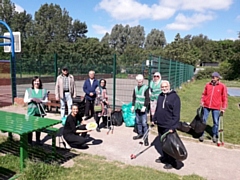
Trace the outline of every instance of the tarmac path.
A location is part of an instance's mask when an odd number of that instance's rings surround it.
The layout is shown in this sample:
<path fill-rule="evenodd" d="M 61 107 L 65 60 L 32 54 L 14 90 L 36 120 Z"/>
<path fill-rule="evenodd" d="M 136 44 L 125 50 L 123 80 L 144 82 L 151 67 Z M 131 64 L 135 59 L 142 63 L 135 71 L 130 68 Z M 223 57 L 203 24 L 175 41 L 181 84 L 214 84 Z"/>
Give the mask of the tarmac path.
<path fill-rule="evenodd" d="M 149 139 L 152 146 L 147 147 L 142 145 L 138 152 L 134 152 L 137 147 L 140 146 L 139 140 L 132 140 L 132 138 L 135 134 L 132 128 L 127 127 L 123 124 L 121 127 L 114 127 L 113 135 L 112 133 L 107 135 L 107 129 L 101 129 L 101 132 L 92 131 L 90 135 L 94 140 L 88 143 L 89 145 L 89 149 L 83 150 L 77 150 L 77 151 L 106 157 L 108 160 L 115 161 L 120 161 L 120 162 L 135 166 L 135 165 L 149 167 L 162 171 L 175 173 L 181 175 L 187 175 L 196 174 L 210 180 L 228 180 L 232 179 L 236 180 L 240 180 L 240 150 L 239 146 L 232 146 L 236 148 L 218 147 L 209 140 L 205 140 L 203 144 L 191 138 L 181 138 L 188 152 L 188 158 L 183 162 L 184 166 L 178 170 L 174 169 L 168 170 L 163 169 L 163 164 L 155 163 L 155 160 L 160 156 L 159 152 L 160 152 L 159 138 L 153 133 L 149 134 Z M 26 114 L 26 107 L 12 106 L 1 108 L 1 110 Z M 60 115 L 48 113 L 47 118 L 60 119 Z M 130 155 L 135 154 L 142 151 L 142 153 L 134 159 L 131 160 Z M 44 143 L 51 144 L 51 139 Z M 42 139 L 47 135 L 42 133 Z M 94 120 L 90 119 L 89 122 Z M 61 128 L 61 125 L 57 126 Z"/>

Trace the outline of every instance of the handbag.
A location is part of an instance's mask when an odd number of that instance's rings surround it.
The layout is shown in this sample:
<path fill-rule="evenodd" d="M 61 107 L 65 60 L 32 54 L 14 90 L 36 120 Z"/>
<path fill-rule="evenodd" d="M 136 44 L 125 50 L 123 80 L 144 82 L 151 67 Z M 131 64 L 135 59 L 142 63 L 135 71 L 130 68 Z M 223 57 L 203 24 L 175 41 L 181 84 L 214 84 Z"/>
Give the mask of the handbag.
<path fill-rule="evenodd" d="M 100 105 L 94 105 L 94 111 L 97 112 L 101 112 L 102 110 L 102 106 Z"/>
<path fill-rule="evenodd" d="M 168 132 L 166 132 L 166 133 L 162 135 L 160 141 L 162 145 L 162 150 L 166 153 L 172 157 L 177 160 L 182 161 L 186 159 L 188 155 L 187 151 L 183 143 L 178 135 L 176 131 L 172 133 Z"/>

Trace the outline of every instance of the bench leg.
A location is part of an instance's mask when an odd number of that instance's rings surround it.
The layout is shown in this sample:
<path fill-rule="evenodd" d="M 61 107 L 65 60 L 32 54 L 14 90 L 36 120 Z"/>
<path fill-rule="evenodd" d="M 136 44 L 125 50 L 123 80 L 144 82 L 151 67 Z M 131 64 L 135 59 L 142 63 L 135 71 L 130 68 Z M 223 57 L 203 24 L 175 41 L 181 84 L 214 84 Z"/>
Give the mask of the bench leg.
<path fill-rule="evenodd" d="M 29 135 L 25 134 L 23 135 L 21 135 L 20 138 L 20 171 L 23 172 L 23 168 L 25 168 L 25 159 L 28 158 L 28 154 L 27 150 L 28 146 L 27 136 Z"/>
<path fill-rule="evenodd" d="M 53 134 L 52 137 L 52 153 L 53 157 L 56 157 L 56 134 Z"/>

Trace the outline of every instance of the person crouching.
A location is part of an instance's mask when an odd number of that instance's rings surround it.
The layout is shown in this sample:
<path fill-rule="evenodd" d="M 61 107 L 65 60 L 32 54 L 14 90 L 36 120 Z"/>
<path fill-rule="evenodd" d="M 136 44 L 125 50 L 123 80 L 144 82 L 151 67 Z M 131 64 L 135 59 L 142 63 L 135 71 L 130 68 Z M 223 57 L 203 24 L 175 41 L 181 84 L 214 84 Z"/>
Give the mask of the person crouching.
<path fill-rule="evenodd" d="M 87 149 L 88 147 L 87 143 L 86 145 L 87 140 L 86 138 L 87 132 L 91 131 L 89 130 L 87 130 L 86 127 L 87 122 L 83 120 L 82 119 L 78 112 L 78 105 L 74 104 L 73 103 L 71 110 L 71 114 L 69 114 L 66 120 L 66 121 L 63 132 L 63 136 L 66 141 L 71 147 L 76 148 Z"/>

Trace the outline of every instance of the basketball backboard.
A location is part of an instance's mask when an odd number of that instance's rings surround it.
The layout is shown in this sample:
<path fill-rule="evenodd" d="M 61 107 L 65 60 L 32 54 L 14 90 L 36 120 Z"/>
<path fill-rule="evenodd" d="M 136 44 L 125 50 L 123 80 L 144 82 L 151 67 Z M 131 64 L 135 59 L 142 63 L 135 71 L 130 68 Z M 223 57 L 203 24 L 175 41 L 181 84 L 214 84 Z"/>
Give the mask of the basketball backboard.
<path fill-rule="evenodd" d="M 15 52 L 21 52 L 21 33 L 19 32 L 13 32 L 14 40 L 14 44 Z M 11 52 L 11 46 L 4 46 L 4 52 Z M 10 37 L 10 33 L 9 32 L 5 32 L 7 33 L 4 33 L 4 37 Z M 10 40 L 5 38 L 4 39 L 4 43 L 10 43 Z"/>

